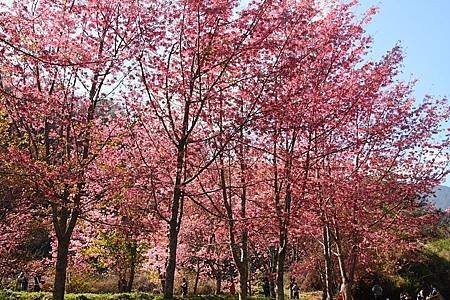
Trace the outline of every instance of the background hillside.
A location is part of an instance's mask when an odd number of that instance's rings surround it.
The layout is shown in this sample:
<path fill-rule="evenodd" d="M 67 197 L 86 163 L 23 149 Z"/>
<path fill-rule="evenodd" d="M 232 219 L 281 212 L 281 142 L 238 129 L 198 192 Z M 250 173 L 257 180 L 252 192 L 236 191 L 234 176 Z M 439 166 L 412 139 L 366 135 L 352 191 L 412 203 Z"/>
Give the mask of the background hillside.
<path fill-rule="evenodd" d="M 430 197 L 430 201 L 436 205 L 436 207 L 437 207 L 444 210 L 450 208 L 450 187 L 441 185 L 435 190 L 435 195 Z"/>

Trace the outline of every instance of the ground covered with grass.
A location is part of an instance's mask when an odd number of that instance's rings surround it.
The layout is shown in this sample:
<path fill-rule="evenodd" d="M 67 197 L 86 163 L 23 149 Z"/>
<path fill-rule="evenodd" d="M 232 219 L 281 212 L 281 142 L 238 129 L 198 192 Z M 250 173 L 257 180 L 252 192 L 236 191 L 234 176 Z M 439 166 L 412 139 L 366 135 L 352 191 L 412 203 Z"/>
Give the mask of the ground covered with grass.
<path fill-rule="evenodd" d="M 164 299 L 162 295 L 157 295 L 146 293 L 133 293 L 111 294 L 92 294 L 86 293 L 84 294 L 66 294 L 65 300 L 162 300 Z M 7 290 L 0 291 L 0 300 L 52 300 L 52 294 L 48 292 L 18 292 Z M 200 300 L 233 300 L 238 299 L 238 296 L 226 295 L 195 295 L 183 298 L 175 298 L 177 299 Z M 316 300 L 321 299 L 320 293 L 303 293 L 300 299 L 305 300 Z M 260 296 L 258 297 L 250 297 L 251 300 L 268 299 Z"/>

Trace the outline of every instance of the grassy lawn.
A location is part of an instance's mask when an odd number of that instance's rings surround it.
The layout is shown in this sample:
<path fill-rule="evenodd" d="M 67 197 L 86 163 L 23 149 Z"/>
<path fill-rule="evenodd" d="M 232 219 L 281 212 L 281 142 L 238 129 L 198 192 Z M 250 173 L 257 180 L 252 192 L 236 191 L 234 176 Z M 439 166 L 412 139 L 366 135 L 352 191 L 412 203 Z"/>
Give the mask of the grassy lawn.
<path fill-rule="evenodd" d="M 84 294 L 66 294 L 65 299 L 70 300 L 163 300 L 163 296 L 144 293 L 134 293 L 112 294 L 91 294 L 88 293 Z M 52 300 L 52 295 L 48 292 L 16 292 L 7 290 L 5 291 L 0 291 L 0 300 Z M 186 298 L 176 298 L 178 299 L 201 300 L 201 299 L 210 300 L 234 300 L 239 298 L 236 296 L 231 296 L 200 295 L 196 296 L 190 296 Z M 301 300 L 321 300 L 320 293 L 303 293 L 301 296 Z M 257 300 L 268 299 L 263 297 L 252 297 L 249 299 Z"/>

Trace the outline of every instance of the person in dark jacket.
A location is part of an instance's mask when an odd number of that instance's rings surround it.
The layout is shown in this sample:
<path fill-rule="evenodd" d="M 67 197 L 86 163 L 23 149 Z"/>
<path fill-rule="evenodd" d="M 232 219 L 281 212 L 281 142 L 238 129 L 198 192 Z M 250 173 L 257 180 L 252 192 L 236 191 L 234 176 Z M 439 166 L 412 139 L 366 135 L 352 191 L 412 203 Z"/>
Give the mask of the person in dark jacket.
<path fill-rule="evenodd" d="M 28 278 L 27 278 L 25 273 L 21 271 L 17 279 L 17 287 L 19 291 L 27 291 L 28 289 Z"/>
<path fill-rule="evenodd" d="M 36 292 L 40 292 L 42 287 L 41 284 L 41 275 L 37 273 L 34 276 L 34 284 L 33 291 Z"/>
<path fill-rule="evenodd" d="M 181 289 L 181 294 L 183 297 L 187 296 L 188 292 L 188 283 L 186 279 L 187 278 L 183 278 L 182 280 Z"/>
<path fill-rule="evenodd" d="M 296 281 L 295 280 L 292 284 L 292 289 L 291 287 L 292 293 L 292 298 L 295 299 L 299 299 L 300 290 L 298 285 Z"/>
<path fill-rule="evenodd" d="M 266 297 L 270 297 L 270 283 L 268 277 L 264 277 L 263 284 L 263 288 L 264 296 Z"/>

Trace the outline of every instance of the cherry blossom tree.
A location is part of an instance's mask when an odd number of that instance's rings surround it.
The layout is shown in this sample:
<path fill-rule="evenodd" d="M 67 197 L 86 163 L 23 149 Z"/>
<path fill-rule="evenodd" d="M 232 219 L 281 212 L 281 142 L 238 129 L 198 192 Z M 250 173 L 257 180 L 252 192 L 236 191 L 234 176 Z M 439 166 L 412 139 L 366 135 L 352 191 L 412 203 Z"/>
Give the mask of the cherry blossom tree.
<path fill-rule="evenodd" d="M 91 205 L 102 198 L 101 179 L 96 171 L 96 159 L 102 155 L 102 151 L 116 134 L 116 125 L 110 121 L 114 115 L 113 108 L 117 100 L 114 93 L 120 86 L 127 70 L 124 63 L 130 56 L 130 47 L 137 35 L 137 29 L 133 27 L 137 22 L 134 12 L 137 8 L 133 2 L 111 1 L 15 1 L 10 7 L 2 6 L 0 39 L 1 45 L 1 110 L 6 112 L 15 136 L 24 141 L 20 146 L 10 145 L 1 155 L 19 170 L 17 176 L 27 176 L 34 192 L 35 206 L 49 212 L 57 240 L 57 253 L 54 292 L 54 299 L 63 299 L 64 295 L 68 252 L 71 237 L 78 220 Z"/>

